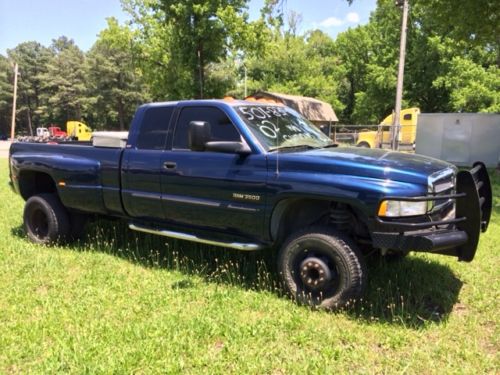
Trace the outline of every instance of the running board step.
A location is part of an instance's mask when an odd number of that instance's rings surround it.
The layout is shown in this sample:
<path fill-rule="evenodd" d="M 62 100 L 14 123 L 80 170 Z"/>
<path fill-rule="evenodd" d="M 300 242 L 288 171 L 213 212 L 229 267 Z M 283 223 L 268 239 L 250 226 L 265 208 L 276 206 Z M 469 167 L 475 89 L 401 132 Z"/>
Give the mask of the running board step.
<path fill-rule="evenodd" d="M 191 234 L 160 229 L 156 229 L 131 223 L 128 227 L 133 230 L 147 233 L 152 234 L 160 235 L 172 238 L 195 242 L 205 244 L 224 247 L 231 248 L 239 250 L 250 251 L 259 250 L 263 248 L 263 246 L 258 244 L 252 243 L 226 242 L 222 242 L 201 238 Z"/>

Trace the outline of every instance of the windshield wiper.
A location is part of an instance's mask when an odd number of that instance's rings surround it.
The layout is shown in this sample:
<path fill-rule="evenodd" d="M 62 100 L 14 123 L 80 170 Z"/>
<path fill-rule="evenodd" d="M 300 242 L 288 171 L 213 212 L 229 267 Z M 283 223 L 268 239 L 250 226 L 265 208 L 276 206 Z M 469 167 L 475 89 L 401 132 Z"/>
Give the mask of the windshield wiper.
<path fill-rule="evenodd" d="M 337 143 L 331 143 L 333 144 L 329 144 L 323 147 L 324 148 L 334 148 L 339 146 L 339 144 Z"/>
<path fill-rule="evenodd" d="M 308 145 L 294 145 L 290 146 L 280 146 L 272 148 L 269 149 L 268 152 L 272 152 L 277 151 L 295 149 L 316 149 L 319 147 L 316 147 Z"/>

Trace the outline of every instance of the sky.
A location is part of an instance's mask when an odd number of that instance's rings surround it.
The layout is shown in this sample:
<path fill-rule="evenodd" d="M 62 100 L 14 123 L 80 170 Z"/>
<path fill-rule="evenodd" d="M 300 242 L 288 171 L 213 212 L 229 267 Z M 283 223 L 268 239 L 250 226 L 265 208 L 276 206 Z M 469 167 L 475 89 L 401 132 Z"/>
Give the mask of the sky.
<path fill-rule="evenodd" d="M 106 18 L 114 16 L 121 22 L 125 22 L 130 17 L 121 9 L 120 0 L 0 0 L 0 54 L 6 55 L 7 49 L 13 48 L 21 42 L 35 40 L 48 47 L 52 40 L 63 35 L 73 39 L 82 50 L 87 51 L 94 43 L 99 32 L 106 27 Z M 349 6 L 346 0 L 286 0 L 286 11 L 294 10 L 302 15 L 302 21 L 299 28 L 299 32 L 319 28 L 334 37 L 340 32 L 357 25 L 367 23 L 370 12 L 376 8 L 376 0 L 355 0 L 353 5 Z M 249 5 L 250 18 L 254 19 L 259 16 L 264 0 L 250 0 Z"/>

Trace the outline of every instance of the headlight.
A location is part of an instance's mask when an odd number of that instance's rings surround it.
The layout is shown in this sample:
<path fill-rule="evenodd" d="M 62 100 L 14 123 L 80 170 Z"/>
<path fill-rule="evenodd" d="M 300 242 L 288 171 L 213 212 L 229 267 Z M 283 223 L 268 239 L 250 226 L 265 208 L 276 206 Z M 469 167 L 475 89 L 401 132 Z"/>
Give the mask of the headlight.
<path fill-rule="evenodd" d="M 379 207 L 378 214 L 379 216 L 388 217 L 397 217 L 410 216 L 425 215 L 428 209 L 426 201 L 418 202 L 404 201 L 400 201 L 386 200 L 381 203 Z"/>

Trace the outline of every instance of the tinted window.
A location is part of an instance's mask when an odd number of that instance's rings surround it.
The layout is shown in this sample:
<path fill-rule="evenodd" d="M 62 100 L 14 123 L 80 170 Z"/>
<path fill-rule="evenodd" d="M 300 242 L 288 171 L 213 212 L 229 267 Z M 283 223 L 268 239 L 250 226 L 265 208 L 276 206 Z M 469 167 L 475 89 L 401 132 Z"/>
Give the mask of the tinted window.
<path fill-rule="evenodd" d="M 157 107 L 146 110 L 137 143 L 137 147 L 140 149 L 164 150 L 167 135 L 168 127 L 174 109 L 173 105 L 168 107 Z"/>
<path fill-rule="evenodd" d="M 405 114 L 403 118 L 405 120 L 410 120 L 412 119 L 412 115 L 410 114 Z"/>
<path fill-rule="evenodd" d="M 224 112 L 214 107 L 186 107 L 181 111 L 175 132 L 174 139 L 173 148 L 180 149 L 188 149 L 188 126 L 191 121 L 202 121 L 209 122 L 211 127 L 211 141 L 240 141 L 240 134 Z"/>

